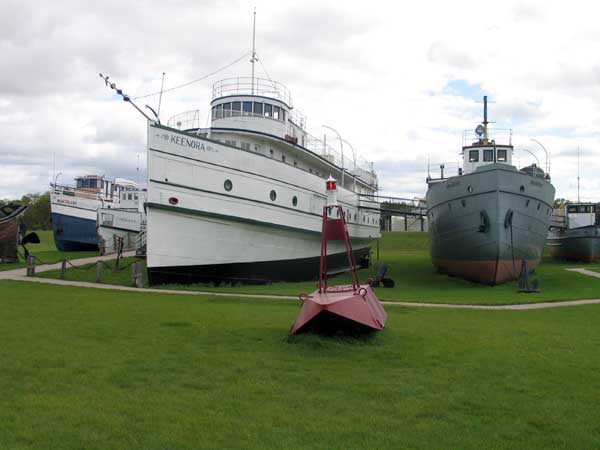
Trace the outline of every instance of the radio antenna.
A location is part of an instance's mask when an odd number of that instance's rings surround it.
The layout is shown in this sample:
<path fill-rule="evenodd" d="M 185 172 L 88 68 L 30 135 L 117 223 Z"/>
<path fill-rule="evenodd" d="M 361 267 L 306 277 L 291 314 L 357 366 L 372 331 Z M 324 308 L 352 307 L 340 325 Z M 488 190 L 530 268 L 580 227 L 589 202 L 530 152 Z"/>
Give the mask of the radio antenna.
<path fill-rule="evenodd" d="M 165 72 L 163 72 L 162 75 L 161 86 L 159 99 L 158 104 L 158 109 L 157 113 L 158 119 L 160 116 L 161 104 L 162 100 L 163 90 L 165 74 Z M 159 122 L 160 124 L 160 119 Z"/>

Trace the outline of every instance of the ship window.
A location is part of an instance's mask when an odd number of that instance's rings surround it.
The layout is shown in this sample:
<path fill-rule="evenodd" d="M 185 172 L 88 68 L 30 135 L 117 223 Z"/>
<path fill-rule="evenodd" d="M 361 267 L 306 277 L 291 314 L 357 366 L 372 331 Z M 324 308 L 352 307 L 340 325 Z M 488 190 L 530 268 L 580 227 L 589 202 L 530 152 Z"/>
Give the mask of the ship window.
<path fill-rule="evenodd" d="M 219 119 L 223 117 L 223 106 L 224 105 L 220 104 L 215 107 L 215 113 L 213 117 L 214 118 Z"/>
<path fill-rule="evenodd" d="M 541 204 L 542 203 L 538 203 L 537 210 L 540 210 Z"/>
<path fill-rule="evenodd" d="M 277 195 L 275 190 L 271 190 L 270 193 L 270 199 L 273 201 L 275 201 Z"/>
<path fill-rule="evenodd" d="M 231 103 L 232 107 L 232 116 L 238 116 L 240 115 L 241 107 L 241 102 L 237 101 L 239 102 L 233 102 Z"/>
<path fill-rule="evenodd" d="M 138 194 L 134 194 L 134 200 L 138 200 L 139 198 L 138 199 Z"/>
<path fill-rule="evenodd" d="M 126 199 L 131 200 L 132 200 L 132 194 L 131 193 L 127 194 L 128 198 Z"/>
<path fill-rule="evenodd" d="M 282 107 L 281 111 L 281 115 L 280 119 L 285 122 L 286 118 L 286 113 L 284 109 Z"/>
<path fill-rule="evenodd" d="M 254 108 L 253 110 L 254 114 L 262 116 L 263 112 L 263 103 L 255 102 L 254 101 L 253 108 Z"/>
<path fill-rule="evenodd" d="M 223 106 L 223 117 L 230 117 L 231 115 L 231 103 L 225 103 L 221 106 Z"/>
<path fill-rule="evenodd" d="M 484 162 L 488 162 L 493 161 L 494 157 L 494 150 L 492 149 L 485 149 L 484 151 L 483 160 Z"/>
<path fill-rule="evenodd" d="M 225 140 L 225 144 L 230 145 L 235 147 L 236 145 L 236 141 L 234 140 Z"/>
<path fill-rule="evenodd" d="M 245 150 L 250 151 L 250 143 L 245 142 L 241 142 L 241 144 L 240 144 L 242 149 Z"/>
<path fill-rule="evenodd" d="M 497 161 L 500 162 L 506 162 L 507 160 L 507 150 L 505 149 L 498 149 L 497 152 Z"/>
<path fill-rule="evenodd" d="M 524 186 L 522 184 L 519 189 L 522 194 L 525 190 Z"/>
<path fill-rule="evenodd" d="M 227 191 L 231 191 L 232 189 L 232 184 L 231 180 L 227 179 L 224 183 L 224 189 Z"/>
<path fill-rule="evenodd" d="M 280 116 L 280 108 L 277 106 L 273 106 L 273 118 L 274 118 L 279 120 Z"/>
<path fill-rule="evenodd" d="M 242 106 L 243 115 L 251 115 L 253 108 L 252 102 L 244 102 L 243 101 Z"/>
<path fill-rule="evenodd" d="M 298 200 L 296 196 L 293 196 L 292 201 L 293 206 L 297 206 Z"/>
<path fill-rule="evenodd" d="M 477 150 L 470 150 L 469 153 L 469 162 L 478 162 L 479 160 L 479 151 Z"/>
<path fill-rule="evenodd" d="M 272 117 L 272 105 L 264 103 L 264 115 L 267 117 Z"/>
<path fill-rule="evenodd" d="M 528 207 L 530 203 L 530 202 L 529 198 L 526 202 L 525 206 Z"/>
<path fill-rule="evenodd" d="M 469 193 L 473 192 L 473 188 L 472 186 L 468 186 L 467 190 L 469 191 L 467 192 L 471 192 Z"/>

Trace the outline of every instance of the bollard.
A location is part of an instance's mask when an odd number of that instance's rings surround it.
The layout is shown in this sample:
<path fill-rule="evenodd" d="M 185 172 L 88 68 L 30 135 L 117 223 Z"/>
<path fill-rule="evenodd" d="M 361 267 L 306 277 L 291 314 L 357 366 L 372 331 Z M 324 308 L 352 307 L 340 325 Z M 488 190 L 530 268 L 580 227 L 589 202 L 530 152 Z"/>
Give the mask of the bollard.
<path fill-rule="evenodd" d="M 96 282 L 98 283 L 102 283 L 103 281 L 103 261 L 99 260 L 97 263 L 97 277 Z"/>
<path fill-rule="evenodd" d="M 67 265 L 67 260 L 65 259 L 63 259 L 61 265 L 60 279 L 64 280 L 66 275 Z"/>

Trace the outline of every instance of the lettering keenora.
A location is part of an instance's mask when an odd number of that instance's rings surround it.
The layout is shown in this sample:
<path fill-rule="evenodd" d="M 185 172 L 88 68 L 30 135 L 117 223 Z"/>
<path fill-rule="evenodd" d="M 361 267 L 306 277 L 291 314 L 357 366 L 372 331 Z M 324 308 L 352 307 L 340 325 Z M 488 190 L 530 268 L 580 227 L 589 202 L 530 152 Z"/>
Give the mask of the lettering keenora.
<path fill-rule="evenodd" d="M 175 136 L 171 135 L 171 143 L 173 143 L 181 146 L 204 151 L 215 152 L 216 150 L 209 146 L 205 147 L 204 143 L 193 139 L 187 138 L 180 136 Z"/>

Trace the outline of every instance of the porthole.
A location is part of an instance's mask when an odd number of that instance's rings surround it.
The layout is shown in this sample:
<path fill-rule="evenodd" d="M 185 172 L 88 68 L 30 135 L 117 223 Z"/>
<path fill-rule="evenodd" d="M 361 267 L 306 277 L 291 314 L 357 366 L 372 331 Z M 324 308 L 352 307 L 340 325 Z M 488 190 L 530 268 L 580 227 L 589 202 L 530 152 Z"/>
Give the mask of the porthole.
<path fill-rule="evenodd" d="M 524 186 L 522 184 L 519 189 L 522 194 L 525 190 Z"/>
<path fill-rule="evenodd" d="M 224 183 L 224 189 L 227 191 L 231 191 L 232 189 L 232 184 L 231 180 L 227 179 Z"/>
<path fill-rule="evenodd" d="M 275 202 L 277 195 L 275 190 L 271 190 L 270 193 L 270 198 L 273 202 L 274 200 Z"/>
<path fill-rule="evenodd" d="M 472 193 L 473 192 L 473 188 L 472 186 L 468 186 L 468 187 L 467 189 L 469 193 Z"/>
<path fill-rule="evenodd" d="M 530 202 L 529 198 L 526 202 L 525 206 L 528 207 L 530 203 Z"/>
<path fill-rule="evenodd" d="M 292 201 L 292 203 L 294 207 L 297 206 L 298 200 L 296 196 L 293 196 Z"/>
<path fill-rule="evenodd" d="M 462 206 L 465 207 L 466 207 L 466 202 L 463 198 L 461 201 Z"/>

